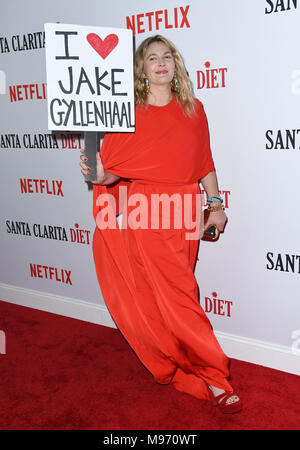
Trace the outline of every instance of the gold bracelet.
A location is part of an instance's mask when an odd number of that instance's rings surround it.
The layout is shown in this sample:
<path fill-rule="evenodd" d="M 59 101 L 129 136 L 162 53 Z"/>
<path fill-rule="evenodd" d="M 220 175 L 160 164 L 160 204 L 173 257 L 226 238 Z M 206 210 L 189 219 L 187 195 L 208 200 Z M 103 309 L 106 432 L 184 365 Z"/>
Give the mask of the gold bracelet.
<path fill-rule="evenodd" d="M 207 209 L 208 209 L 209 212 L 216 212 L 222 210 L 224 210 L 224 207 L 221 202 L 217 202 L 219 203 L 213 206 L 209 205 Z"/>

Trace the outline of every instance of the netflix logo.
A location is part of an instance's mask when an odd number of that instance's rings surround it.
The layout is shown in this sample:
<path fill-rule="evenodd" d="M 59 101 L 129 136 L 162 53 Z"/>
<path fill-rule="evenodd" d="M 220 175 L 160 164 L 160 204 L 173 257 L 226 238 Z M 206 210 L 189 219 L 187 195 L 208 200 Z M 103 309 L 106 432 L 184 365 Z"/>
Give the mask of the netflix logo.
<path fill-rule="evenodd" d="M 72 286 L 71 275 L 71 270 L 62 269 L 64 268 L 59 269 L 55 267 L 43 265 L 38 264 L 30 263 L 30 276 L 33 278 L 40 278 L 50 280 Z"/>
<path fill-rule="evenodd" d="M 218 294 L 216 292 L 212 292 L 212 293 L 211 297 L 208 297 L 208 296 L 204 298 L 204 303 L 203 308 L 206 313 L 212 313 L 216 315 L 222 316 L 231 317 L 231 307 L 233 303 L 232 301 L 222 299 L 218 298 Z"/>
<path fill-rule="evenodd" d="M 62 185 L 63 181 L 54 180 L 34 179 L 27 179 L 23 178 L 25 179 L 20 179 L 20 187 L 21 193 L 30 194 L 34 193 L 39 194 L 43 194 L 59 196 L 64 197 L 62 189 Z"/>
<path fill-rule="evenodd" d="M 10 102 L 14 102 L 26 100 L 42 100 L 46 99 L 46 82 L 41 84 L 28 84 L 9 86 Z"/>
<path fill-rule="evenodd" d="M 209 89 L 226 88 L 227 67 L 217 68 L 211 68 L 211 63 L 208 61 L 204 63 L 205 69 L 196 71 L 196 87 L 198 90 L 205 89 Z"/>
<path fill-rule="evenodd" d="M 158 10 L 139 14 L 126 17 L 126 25 L 127 29 L 131 29 L 134 35 L 137 34 L 162 30 L 184 28 L 190 28 L 190 24 L 188 18 L 188 16 L 190 5 L 185 6 L 181 6 L 170 9 Z"/>

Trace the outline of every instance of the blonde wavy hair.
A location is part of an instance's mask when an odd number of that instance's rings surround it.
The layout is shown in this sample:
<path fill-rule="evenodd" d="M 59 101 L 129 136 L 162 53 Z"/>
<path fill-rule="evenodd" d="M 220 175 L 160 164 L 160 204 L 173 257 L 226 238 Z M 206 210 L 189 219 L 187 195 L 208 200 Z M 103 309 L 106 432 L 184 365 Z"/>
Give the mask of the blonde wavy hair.
<path fill-rule="evenodd" d="M 187 115 L 192 116 L 195 112 L 195 102 L 194 100 L 192 84 L 184 65 L 182 58 L 172 42 L 160 35 L 155 35 L 144 40 L 139 46 L 135 53 L 134 70 L 134 79 L 135 101 L 136 105 L 147 105 L 147 93 L 145 87 L 144 61 L 145 55 L 150 45 L 155 42 L 163 42 L 170 50 L 175 62 L 175 71 L 178 82 L 179 88 L 176 90 L 174 83 L 171 83 L 171 89 L 181 106 L 183 110 Z"/>

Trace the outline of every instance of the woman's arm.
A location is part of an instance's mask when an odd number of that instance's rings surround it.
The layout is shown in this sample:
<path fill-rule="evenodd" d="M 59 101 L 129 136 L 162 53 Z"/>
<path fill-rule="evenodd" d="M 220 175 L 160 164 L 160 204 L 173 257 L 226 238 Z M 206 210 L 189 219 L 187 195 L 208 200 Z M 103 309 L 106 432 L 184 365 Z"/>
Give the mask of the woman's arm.
<path fill-rule="evenodd" d="M 203 187 L 207 195 L 207 198 L 214 196 L 218 196 L 219 194 L 218 183 L 216 173 L 215 171 L 210 172 L 204 177 L 200 180 Z M 210 225 L 216 225 L 219 231 L 223 231 L 227 221 L 227 217 L 223 209 L 215 212 L 210 212 L 208 219 L 205 225 L 207 227 Z M 218 202 L 211 203 L 211 206 L 217 205 L 219 203 Z"/>
<path fill-rule="evenodd" d="M 113 183 L 119 179 L 120 179 L 120 177 L 109 172 L 104 170 L 102 162 L 100 157 L 100 153 L 98 151 L 96 155 L 97 165 L 97 180 L 91 182 L 94 184 L 107 185 L 108 185 Z M 88 166 L 84 163 L 88 161 L 88 160 L 85 155 L 83 148 L 81 151 L 82 154 L 80 158 L 83 162 L 79 163 L 82 169 L 81 171 L 83 175 L 88 175 L 90 170 Z"/>

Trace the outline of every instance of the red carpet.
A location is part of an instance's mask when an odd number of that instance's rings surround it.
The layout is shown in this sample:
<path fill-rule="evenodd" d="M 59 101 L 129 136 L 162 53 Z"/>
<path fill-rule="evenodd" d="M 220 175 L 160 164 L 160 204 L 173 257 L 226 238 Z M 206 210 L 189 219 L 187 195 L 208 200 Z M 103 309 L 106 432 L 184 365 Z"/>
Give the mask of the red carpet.
<path fill-rule="evenodd" d="M 163 386 L 155 383 L 151 375 L 142 365 L 121 335 L 117 330 L 0 301 L 0 329 L 6 333 L 6 354 L 0 354 L 1 385 L 0 406 L 0 430 L 230 430 L 300 430 L 300 377 L 260 366 L 235 360 L 231 362 L 232 377 L 231 382 L 243 399 L 245 409 L 237 415 L 225 416 L 208 402 L 201 401 L 177 391 L 171 385 Z"/>

